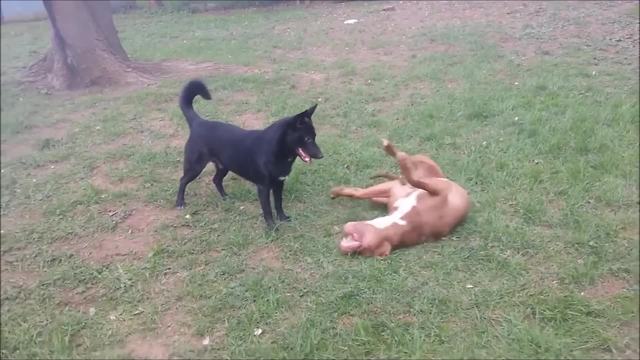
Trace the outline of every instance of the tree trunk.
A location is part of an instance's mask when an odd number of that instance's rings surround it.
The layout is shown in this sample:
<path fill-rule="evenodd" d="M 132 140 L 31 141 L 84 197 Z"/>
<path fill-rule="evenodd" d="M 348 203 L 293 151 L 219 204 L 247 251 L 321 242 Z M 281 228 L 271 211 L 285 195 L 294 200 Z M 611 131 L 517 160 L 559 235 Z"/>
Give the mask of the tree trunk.
<path fill-rule="evenodd" d="M 52 31 L 52 42 L 51 47 L 43 58 L 30 66 L 29 71 L 30 80 L 40 81 L 56 89 L 72 89 L 93 86 L 105 86 L 135 82 L 137 83 L 151 80 L 133 68 L 125 51 L 121 44 L 114 25 L 109 1 L 56 1 L 44 0 L 43 3 L 49 19 Z"/>

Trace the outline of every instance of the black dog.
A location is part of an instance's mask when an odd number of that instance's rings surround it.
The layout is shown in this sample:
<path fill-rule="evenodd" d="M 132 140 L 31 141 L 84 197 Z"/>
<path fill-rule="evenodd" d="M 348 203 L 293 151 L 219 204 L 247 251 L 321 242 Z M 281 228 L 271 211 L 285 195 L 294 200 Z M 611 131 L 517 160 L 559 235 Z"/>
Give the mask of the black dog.
<path fill-rule="evenodd" d="M 281 119 L 262 130 L 246 130 L 227 123 L 202 119 L 193 108 L 193 99 L 198 95 L 210 101 L 211 96 L 205 84 L 198 80 L 192 80 L 183 88 L 180 100 L 180 106 L 190 129 L 190 135 L 185 145 L 184 164 L 184 171 L 180 181 L 176 204 L 179 209 L 185 206 L 184 195 L 186 186 L 198 176 L 210 161 L 216 166 L 216 172 L 212 180 L 217 190 L 224 199 L 226 195 L 223 185 L 223 179 L 230 171 L 257 185 L 258 194 L 264 218 L 269 228 L 274 228 L 274 223 L 269 194 L 273 191 L 276 212 L 279 220 L 284 221 L 291 219 L 284 213 L 282 206 L 282 193 L 285 179 L 289 174 L 296 156 L 306 163 L 323 157 L 321 150 L 315 142 L 316 133 L 311 118 L 316 108 L 317 104 L 299 114 Z"/>

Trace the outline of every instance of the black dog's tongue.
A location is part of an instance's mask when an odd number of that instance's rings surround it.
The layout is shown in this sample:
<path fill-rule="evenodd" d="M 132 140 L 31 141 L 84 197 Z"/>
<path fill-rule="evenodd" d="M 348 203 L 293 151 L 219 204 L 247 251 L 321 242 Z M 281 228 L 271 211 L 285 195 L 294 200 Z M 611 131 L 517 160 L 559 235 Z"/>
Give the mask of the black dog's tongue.
<path fill-rule="evenodd" d="M 303 162 L 308 163 L 311 161 L 311 157 L 307 154 L 306 154 L 302 148 L 297 148 L 296 151 L 298 155 Z"/>

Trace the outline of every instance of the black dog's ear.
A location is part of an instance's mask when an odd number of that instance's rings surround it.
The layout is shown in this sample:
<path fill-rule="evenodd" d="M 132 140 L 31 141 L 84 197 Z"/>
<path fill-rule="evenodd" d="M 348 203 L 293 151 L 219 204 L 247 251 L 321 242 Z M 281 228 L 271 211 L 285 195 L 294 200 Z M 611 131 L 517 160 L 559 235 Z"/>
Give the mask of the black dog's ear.
<path fill-rule="evenodd" d="M 309 118 L 310 117 L 311 117 L 315 111 L 316 107 L 317 107 L 317 103 L 315 104 L 305 111 L 305 112 Z"/>
<path fill-rule="evenodd" d="M 305 123 L 310 124 L 312 124 L 312 120 L 311 117 L 315 111 L 317 104 L 314 104 L 313 106 L 306 110 L 292 117 L 293 121 L 292 124 L 294 124 L 299 127 L 301 127 L 305 125 Z"/>

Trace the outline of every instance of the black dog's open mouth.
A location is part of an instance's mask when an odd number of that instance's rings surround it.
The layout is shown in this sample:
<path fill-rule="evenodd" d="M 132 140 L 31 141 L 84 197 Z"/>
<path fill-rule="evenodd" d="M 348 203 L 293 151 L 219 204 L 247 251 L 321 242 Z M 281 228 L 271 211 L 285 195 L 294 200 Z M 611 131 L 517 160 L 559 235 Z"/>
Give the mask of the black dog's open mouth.
<path fill-rule="evenodd" d="M 311 157 L 301 148 L 297 148 L 296 151 L 301 160 L 306 163 L 310 163 L 311 161 Z"/>

